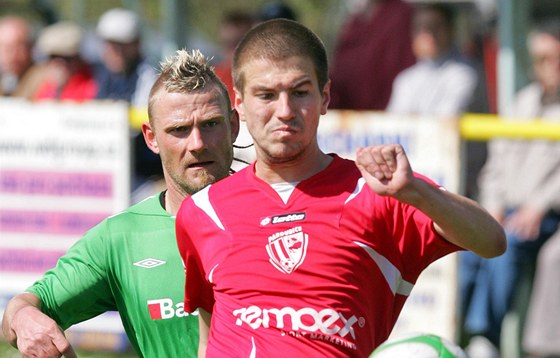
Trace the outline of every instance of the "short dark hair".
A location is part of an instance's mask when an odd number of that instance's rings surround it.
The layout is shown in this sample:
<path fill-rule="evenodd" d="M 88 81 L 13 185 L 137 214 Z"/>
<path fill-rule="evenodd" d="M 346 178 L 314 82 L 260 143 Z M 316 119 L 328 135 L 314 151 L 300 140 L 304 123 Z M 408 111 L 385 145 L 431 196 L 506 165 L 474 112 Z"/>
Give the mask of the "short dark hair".
<path fill-rule="evenodd" d="M 256 58 L 279 60 L 285 59 L 297 56 L 309 58 L 313 62 L 320 90 L 322 90 L 328 80 L 328 63 L 326 51 L 323 43 L 316 34 L 306 27 L 298 22 L 286 19 L 273 19 L 259 24 L 252 28 L 239 43 L 235 51 L 232 68 L 234 84 L 239 91 L 243 92 L 244 86 L 244 78 L 242 70 L 244 64 Z"/>
<path fill-rule="evenodd" d="M 440 3 L 426 3 L 424 4 L 420 4 L 416 6 L 416 12 L 425 11 L 431 11 L 439 13 L 444 21 L 445 24 L 449 30 L 453 30 L 454 26 L 455 18 L 455 12 L 451 5 Z"/>
<path fill-rule="evenodd" d="M 549 17 L 551 18 L 546 18 L 542 20 L 535 24 L 533 31 L 539 33 L 547 34 L 555 38 L 560 41 L 560 17 Z"/>

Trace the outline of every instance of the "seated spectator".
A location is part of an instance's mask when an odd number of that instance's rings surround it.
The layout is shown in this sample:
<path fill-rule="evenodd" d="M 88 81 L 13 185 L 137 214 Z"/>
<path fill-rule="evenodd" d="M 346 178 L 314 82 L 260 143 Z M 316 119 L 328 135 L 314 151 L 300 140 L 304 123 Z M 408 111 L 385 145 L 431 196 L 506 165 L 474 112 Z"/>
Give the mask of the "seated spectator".
<path fill-rule="evenodd" d="M 7 16 L 0 19 L 0 96 L 7 96 L 22 97 L 30 100 L 41 79 L 41 66 L 35 66 L 33 62 L 32 50 L 33 42 L 32 31 L 28 23 L 25 19 L 15 16 Z"/>
<path fill-rule="evenodd" d="M 343 26 L 335 47 L 330 75 L 332 80 L 330 108 L 337 109 L 372 110 L 385 110 L 390 97 L 393 82 L 398 73 L 415 63 L 411 47 L 411 29 L 413 9 L 409 4 L 401 0 L 369 0 L 365 2 L 365 8 L 355 12 Z"/>
<path fill-rule="evenodd" d="M 534 265 L 538 252 L 545 241 L 558 231 L 559 215 L 556 210 L 560 205 L 560 142 L 547 140 L 494 139 L 489 144 L 488 160 L 480 175 L 480 203 L 504 226 L 509 247 L 503 256 L 492 259 L 480 259 L 466 252 L 461 253 L 459 270 L 464 321 L 463 326 L 466 335 L 473 336 L 466 352 L 472 357 L 499 356 L 502 323 L 506 313 L 511 309 L 515 290 L 524 270 Z M 560 121 L 560 37 L 557 25 L 553 31 L 546 27 L 535 30 L 529 37 L 528 48 L 533 61 L 534 82 L 523 88 L 517 95 L 511 112 L 505 114 L 509 120 L 529 120 Z M 548 318 L 528 325 L 526 347 L 540 353 L 547 349 L 543 342 L 554 342 L 554 346 L 558 347 L 558 330 L 551 335 L 543 334 L 550 327 L 549 322 L 556 321 L 557 300 L 553 305 L 540 307 L 541 313 L 538 317 Z M 547 280 L 544 284 L 556 289 L 559 283 Z M 544 283 L 538 278 L 537 288 Z M 535 296 L 534 302 L 543 302 Z M 535 332 L 543 335 L 537 339 Z"/>
<path fill-rule="evenodd" d="M 560 357 L 560 310 L 560 233 L 558 229 L 552 238 L 548 240 L 541 249 L 538 255 L 532 295 L 529 306 L 524 334 L 523 348 L 532 358 L 545 357 Z M 531 39 L 531 52 L 537 78 L 542 78 L 540 90 L 535 89 L 537 95 L 540 94 L 541 100 L 546 107 L 551 119 L 560 120 L 560 19 L 556 19 L 542 25 L 541 33 L 535 33 Z M 551 193 L 557 200 L 560 192 L 560 178 L 556 177 L 556 187 Z M 558 213 L 560 210 L 560 203 L 557 202 L 554 208 Z M 547 154 L 548 157 L 558 155 L 551 152 Z M 554 172 L 559 172 L 557 165 Z"/>
<path fill-rule="evenodd" d="M 404 114 L 421 114 L 451 116 L 456 116 L 464 112 L 472 101 L 475 88 L 478 81 L 476 72 L 471 65 L 467 64 L 454 45 L 454 21 L 452 9 L 448 6 L 441 4 L 430 4 L 417 7 L 415 12 L 413 22 L 412 49 L 417 62 L 412 66 L 399 73 L 394 82 L 391 97 L 387 108 L 388 112 Z"/>
<path fill-rule="evenodd" d="M 54 99 L 59 100 L 65 100 L 84 101 L 93 99 L 97 91 L 97 85 L 93 76 L 91 67 L 82 58 L 80 54 L 80 48 L 83 34 L 81 29 L 77 24 L 66 21 L 62 21 L 46 27 L 41 33 L 37 42 L 37 47 L 40 53 L 47 57 L 46 63 L 45 76 L 32 98 L 38 100 Z"/>

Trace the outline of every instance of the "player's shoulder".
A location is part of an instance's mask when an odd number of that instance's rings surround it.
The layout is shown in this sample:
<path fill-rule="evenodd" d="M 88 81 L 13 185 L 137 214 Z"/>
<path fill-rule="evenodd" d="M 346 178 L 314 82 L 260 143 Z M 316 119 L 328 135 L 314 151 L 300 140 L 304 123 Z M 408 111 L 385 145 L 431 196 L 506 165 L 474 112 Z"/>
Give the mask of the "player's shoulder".
<path fill-rule="evenodd" d="M 208 186 L 206 192 L 201 191 L 194 194 L 193 196 L 197 196 L 208 195 L 208 191 L 212 193 L 211 195 L 221 197 L 225 195 L 232 195 L 233 192 L 240 190 L 250 185 L 254 179 L 254 166 L 250 165 L 228 176 L 227 177 Z"/>
<path fill-rule="evenodd" d="M 169 213 L 167 213 L 160 203 L 159 194 L 149 197 L 127 208 L 122 211 L 111 216 L 104 220 L 106 222 L 113 225 L 121 223 L 126 223 L 133 222 L 137 220 L 146 220 L 151 217 L 157 218 L 162 217 L 170 217 Z"/>

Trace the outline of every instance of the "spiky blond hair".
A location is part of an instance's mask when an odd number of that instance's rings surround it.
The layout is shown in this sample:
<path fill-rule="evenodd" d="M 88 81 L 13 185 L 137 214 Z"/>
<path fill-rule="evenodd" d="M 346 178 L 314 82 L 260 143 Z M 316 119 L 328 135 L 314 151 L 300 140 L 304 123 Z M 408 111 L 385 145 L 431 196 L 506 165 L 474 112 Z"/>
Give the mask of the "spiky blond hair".
<path fill-rule="evenodd" d="M 231 104 L 226 86 L 223 83 L 214 72 L 207 58 L 198 50 L 189 51 L 183 49 L 177 50 L 174 55 L 165 59 L 160 64 L 160 73 L 151 90 L 149 98 L 148 111 L 149 117 L 152 124 L 152 115 L 153 107 L 162 92 L 173 93 L 192 93 L 206 90 L 213 87 L 217 89 L 222 97 L 227 109 L 231 109 Z"/>

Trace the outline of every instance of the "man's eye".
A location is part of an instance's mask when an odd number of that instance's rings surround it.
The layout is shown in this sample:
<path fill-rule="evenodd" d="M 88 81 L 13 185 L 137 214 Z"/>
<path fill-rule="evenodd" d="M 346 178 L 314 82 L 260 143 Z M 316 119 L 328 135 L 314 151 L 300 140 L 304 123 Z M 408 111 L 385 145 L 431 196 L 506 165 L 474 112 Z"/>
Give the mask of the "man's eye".
<path fill-rule="evenodd" d="M 257 94 L 257 97 L 263 100 L 270 100 L 274 98 L 274 94 L 272 93 L 259 93 L 261 94 Z"/>
<path fill-rule="evenodd" d="M 302 90 L 297 90 L 299 91 L 294 91 L 293 94 L 294 96 L 299 97 L 303 97 L 307 95 L 308 93 L 308 91 Z"/>
<path fill-rule="evenodd" d="M 175 127 L 171 129 L 171 132 L 174 133 L 182 133 L 190 130 L 190 128 L 186 126 L 178 126 L 180 127 Z"/>
<path fill-rule="evenodd" d="M 212 128 L 218 125 L 218 121 L 207 121 L 209 122 L 205 122 L 203 125 L 204 128 Z"/>

